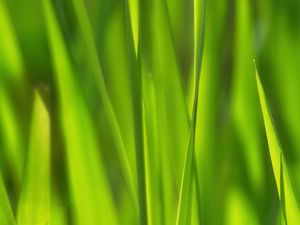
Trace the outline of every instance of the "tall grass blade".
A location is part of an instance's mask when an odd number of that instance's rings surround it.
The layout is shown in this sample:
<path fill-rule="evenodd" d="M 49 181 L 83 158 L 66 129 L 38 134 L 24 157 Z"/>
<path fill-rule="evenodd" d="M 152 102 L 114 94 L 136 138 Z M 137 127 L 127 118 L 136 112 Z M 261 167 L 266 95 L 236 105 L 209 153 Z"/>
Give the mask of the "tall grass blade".
<path fill-rule="evenodd" d="M 86 6 L 83 0 L 73 0 L 74 7 L 79 26 L 88 54 L 90 65 L 93 72 L 92 74 L 102 101 L 103 107 L 110 126 L 117 149 L 117 154 L 119 159 L 121 163 L 122 171 L 127 185 L 132 198 L 135 202 L 136 196 L 136 188 L 135 181 L 131 165 L 130 165 L 123 138 L 117 118 L 114 110 L 106 87 L 100 62 L 97 51 L 97 49 L 88 15 L 87 11 Z"/>
<path fill-rule="evenodd" d="M 51 215 L 50 176 L 50 121 L 49 114 L 43 101 L 39 93 L 36 91 L 31 127 L 29 148 L 26 162 L 26 166 L 22 186 L 22 190 L 18 208 L 18 220 L 17 218 L 18 225 L 32 225 L 51 224 Z"/>
<path fill-rule="evenodd" d="M 1 224 L 6 225 L 13 225 L 17 224 L 15 222 L 14 216 L 12 211 L 10 202 L 7 194 L 6 189 L 3 182 L 2 176 L 0 173 L 0 218 Z"/>
<path fill-rule="evenodd" d="M 201 5 L 199 0 L 195 0 L 194 3 L 194 72 L 195 82 L 194 99 L 192 115 L 190 127 L 189 139 L 186 154 L 184 169 L 181 186 L 179 201 L 177 216 L 177 225 L 183 225 L 188 223 L 190 215 L 190 211 L 192 194 L 194 171 L 195 167 L 194 163 L 195 135 L 197 116 L 200 77 L 204 44 L 206 17 L 207 1 L 203 0 Z"/>
<path fill-rule="evenodd" d="M 107 224 L 114 225 L 118 224 L 115 206 L 113 201 L 106 174 L 105 174 L 103 162 L 100 151 L 95 130 L 85 102 L 74 77 L 74 73 L 56 17 L 50 1 L 46 0 L 44 4 L 45 17 L 50 49 L 51 49 L 57 84 L 59 95 L 61 115 L 61 127 L 65 138 L 67 166 L 72 203 L 72 212 L 74 223 L 80 225 L 84 225 Z"/>
<path fill-rule="evenodd" d="M 287 224 L 288 225 L 295 225 L 300 224 L 300 213 L 299 208 L 294 190 L 292 184 L 288 171 L 287 165 L 276 130 L 275 126 L 273 122 L 271 114 L 264 91 L 259 75 L 256 68 L 256 77 L 257 85 L 261 107 L 264 121 L 266 134 L 268 139 L 269 151 L 276 183 L 279 197 L 281 203 L 282 213 Z"/>
<path fill-rule="evenodd" d="M 138 9 L 139 9 L 137 1 L 131 1 L 126 2 L 126 9 L 127 31 L 129 51 L 129 57 L 131 73 L 131 81 L 132 101 L 133 105 L 134 125 L 135 140 L 136 158 L 137 178 L 138 184 L 139 198 L 140 220 L 141 224 L 149 225 L 148 210 L 148 204 L 150 203 L 147 198 L 147 190 L 149 194 L 150 189 L 149 182 L 149 175 L 147 172 L 146 164 L 148 164 L 148 158 L 145 152 L 144 139 L 144 122 L 143 115 L 142 92 L 142 79 L 140 51 L 141 51 L 139 41 L 140 35 L 139 30 Z"/>

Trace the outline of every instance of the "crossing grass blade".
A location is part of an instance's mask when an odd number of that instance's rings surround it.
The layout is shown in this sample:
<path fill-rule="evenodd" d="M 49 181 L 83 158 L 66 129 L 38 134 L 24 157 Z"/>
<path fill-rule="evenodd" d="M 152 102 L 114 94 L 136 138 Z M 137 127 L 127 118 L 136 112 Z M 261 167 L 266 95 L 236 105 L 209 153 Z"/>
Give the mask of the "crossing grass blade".
<path fill-rule="evenodd" d="M 117 149 L 117 154 L 121 164 L 123 175 L 125 180 L 131 196 L 135 204 L 137 199 L 136 194 L 136 186 L 134 176 L 132 171 L 132 167 L 129 162 L 128 155 L 118 121 L 111 101 L 105 83 L 102 70 L 100 60 L 97 51 L 97 47 L 94 38 L 86 7 L 86 6 L 83 0 L 72 0 L 78 22 L 79 28 L 82 35 L 83 41 L 86 47 L 89 59 L 90 66 L 92 70 L 93 80 L 95 81 L 98 92 L 99 92 L 107 119 L 110 126 Z"/>
<path fill-rule="evenodd" d="M 0 173 L 0 218 L 1 224 L 6 225 L 13 225 L 17 224 L 15 222 L 14 216 L 12 211 L 10 202 L 7 194 L 6 189 L 3 182 L 2 176 Z"/>
<path fill-rule="evenodd" d="M 33 225 L 50 224 L 51 213 L 50 180 L 50 121 L 49 114 L 43 101 L 39 93 L 36 91 L 31 126 L 29 147 L 27 157 L 24 176 L 23 178 L 21 195 L 18 208 L 18 217 L 17 219 L 18 225 Z"/>
<path fill-rule="evenodd" d="M 206 0 L 201 2 L 196 0 L 194 2 L 194 73 L 195 81 L 194 100 L 190 128 L 189 138 L 185 161 L 184 169 L 181 186 L 178 208 L 177 215 L 177 225 L 183 225 L 188 223 L 190 215 L 191 201 L 192 197 L 195 165 L 194 166 L 195 161 L 194 157 L 196 125 L 197 118 L 198 100 L 200 80 L 200 76 L 202 63 L 202 59 L 204 46 L 205 28 L 206 20 L 206 12 L 207 4 Z"/>
<path fill-rule="evenodd" d="M 60 29 L 52 6 L 50 1 L 47 0 L 43 2 L 45 16 L 46 26 L 48 33 L 49 45 L 51 50 L 54 68 L 55 68 L 55 78 L 58 89 L 60 103 L 61 119 L 61 127 L 64 135 L 69 185 L 71 195 L 73 220 L 75 224 L 82 225 L 107 224 L 114 225 L 118 224 L 116 211 L 109 185 L 107 177 L 104 170 L 103 160 L 100 151 L 95 129 L 87 107 L 74 76 L 75 73 L 72 67 Z"/>
<path fill-rule="evenodd" d="M 300 213 L 298 203 L 296 197 L 290 177 L 288 171 L 288 169 L 280 142 L 277 133 L 267 101 L 263 87 L 258 73 L 256 68 L 256 79 L 259 96 L 265 127 L 266 134 L 268 139 L 269 151 L 276 183 L 278 194 L 281 204 L 282 213 L 287 225 L 295 225 L 300 224 Z"/>

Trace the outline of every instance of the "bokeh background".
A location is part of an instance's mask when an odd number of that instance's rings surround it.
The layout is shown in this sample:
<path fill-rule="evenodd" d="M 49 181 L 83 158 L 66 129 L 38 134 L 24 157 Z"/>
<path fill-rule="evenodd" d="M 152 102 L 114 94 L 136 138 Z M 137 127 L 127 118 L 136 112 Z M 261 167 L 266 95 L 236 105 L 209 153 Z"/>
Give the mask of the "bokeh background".
<path fill-rule="evenodd" d="M 208 0 L 207 16 L 200 86 L 195 150 L 202 193 L 201 197 L 203 224 L 254 224 L 280 224 L 281 220 L 279 201 L 266 138 L 256 85 L 253 59 L 255 59 L 266 93 L 297 196 L 300 194 L 300 44 L 300 0 Z M 55 0 L 51 1 L 73 73 L 72 78 L 81 97 L 74 96 L 63 115 L 60 102 L 63 91 L 68 92 L 68 83 L 66 79 L 63 88 L 58 85 L 61 74 L 57 75 L 57 64 L 65 65 L 64 55 L 58 55 L 56 65 L 53 59 L 54 45 L 49 42 L 46 13 L 41 0 L 0 0 L 0 168 L 13 210 L 16 214 L 22 183 L 22 177 L 29 141 L 34 89 L 41 91 L 51 119 L 51 185 L 58 219 L 51 224 L 76 224 L 78 211 L 74 210 L 74 199 L 72 185 L 85 181 L 80 175 L 73 181 L 69 171 L 71 160 L 66 150 L 70 144 L 65 131 L 77 133 L 74 137 L 85 139 L 89 134 L 82 125 L 65 127 L 63 121 L 75 111 L 84 109 L 93 129 L 105 177 L 120 224 L 140 224 L 124 178 L 123 168 L 119 160 L 117 147 L 101 95 L 97 86 L 97 76 L 102 76 L 117 119 L 134 177 L 136 173 L 134 122 L 132 99 L 130 60 L 125 5 L 124 0 L 84 0 L 89 22 L 79 20 L 72 0 Z M 194 86 L 193 67 L 194 37 L 194 8 L 192 0 L 146 0 L 140 2 L 144 9 L 140 29 L 142 40 L 142 51 L 141 55 L 146 148 L 149 159 L 148 171 L 152 187 L 152 224 L 175 224 L 180 185 L 188 137 L 190 112 L 192 107 Z M 91 28 L 94 45 L 86 45 L 86 34 L 79 23 Z M 191 224 L 198 224 L 199 216 L 194 198 Z M 96 72 L 93 60 L 95 51 L 103 72 Z M 89 151 L 83 148 L 82 154 Z M 78 164 L 79 171 L 83 164 Z M 82 193 L 89 191 L 83 188 Z"/>

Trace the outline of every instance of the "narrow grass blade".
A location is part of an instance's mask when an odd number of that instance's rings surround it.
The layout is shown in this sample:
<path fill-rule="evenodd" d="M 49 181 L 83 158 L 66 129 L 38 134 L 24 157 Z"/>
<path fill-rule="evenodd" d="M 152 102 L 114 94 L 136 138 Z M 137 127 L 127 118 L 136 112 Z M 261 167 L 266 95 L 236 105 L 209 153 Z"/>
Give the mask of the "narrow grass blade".
<path fill-rule="evenodd" d="M 26 164 L 25 172 L 23 180 L 21 196 L 19 201 L 18 212 L 18 225 L 33 225 L 50 224 L 51 211 L 50 194 L 50 120 L 48 112 L 39 93 L 36 92 L 31 126 L 29 147 Z"/>
<path fill-rule="evenodd" d="M 277 135 L 276 129 L 272 119 L 271 113 L 269 109 L 267 101 L 261 81 L 258 73 L 256 68 L 256 77 L 257 85 L 261 107 L 264 121 L 267 138 L 268 139 L 269 151 L 276 183 L 279 197 L 281 204 L 282 212 L 287 225 L 295 225 L 300 224 L 300 213 L 295 193 L 292 184 L 288 171 L 287 165 L 285 159 L 278 136 Z"/>
<path fill-rule="evenodd" d="M 2 225 L 14 225 L 16 224 L 15 221 L 8 196 L 3 182 L 2 176 L 0 173 L 0 220 Z"/>
<path fill-rule="evenodd" d="M 145 151 L 144 138 L 144 122 L 143 115 L 142 92 L 142 82 L 141 61 L 140 56 L 141 52 L 139 41 L 140 35 L 139 30 L 138 10 L 139 8 L 136 0 L 135 2 L 131 1 L 127 2 L 125 7 L 126 9 L 127 31 L 129 51 L 129 57 L 131 73 L 131 81 L 132 101 L 133 105 L 134 125 L 136 157 L 137 178 L 138 184 L 139 198 L 140 220 L 141 224 L 149 225 L 148 206 L 149 202 L 147 198 L 147 192 L 149 193 L 150 189 L 149 180 L 149 175 L 147 171 L 150 168 L 145 167 L 149 164 L 147 155 Z"/>
<path fill-rule="evenodd" d="M 135 181 L 131 165 L 130 165 L 123 138 L 117 118 L 110 99 L 105 83 L 100 62 L 97 51 L 97 47 L 94 39 L 92 30 L 87 11 L 86 6 L 83 0 L 73 0 L 73 3 L 80 30 L 83 38 L 84 43 L 86 47 L 89 59 L 90 66 L 93 72 L 92 74 L 101 98 L 105 113 L 109 123 L 117 149 L 118 157 L 120 161 L 124 178 L 128 187 L 130 193 L 134 202 L 136 198 L 136 188 Z"/>
<path fill-rule="evenodd" d="M 51 50 L 59 96 L 61 115 L 61 126 L 65 140 L 67 167 L 72 204 L 72 212 L 74 223 L 80 225 L 108 224 L 113 225 L 118 224 L 116 211 L 109 185 L 107 177 L 104 170 L 103 160 L 100 153 L 99 145 L 93 123 L 79 87 L 74 78 L 74 73 L 56 17 L 50 1 L 46 0 L 44 3 L 46 26 L 48 32 L 49 44 Z"/>
<path fill-rule="evenodd" d="M 195 137 L 196 125 L 197 117 L 198 101 L 200 78 L 204 45 L 205 30 L 206 18 L 206 12 L 207 4 L 206 0 L 202 1 L 201 5 L 199 0 L 195 0 L 194 3 L 194 67 L 194 72 L 195 82 L 194 99 L 193 108 L 191 121 L 189 138 L 185 161 L 184 169 L 181 186 L 177 216 L 177 225 L 184 225 L 188 223 L 190 215 L 190 211 L 192 194 L 195 160 L 194 161 Z"/>

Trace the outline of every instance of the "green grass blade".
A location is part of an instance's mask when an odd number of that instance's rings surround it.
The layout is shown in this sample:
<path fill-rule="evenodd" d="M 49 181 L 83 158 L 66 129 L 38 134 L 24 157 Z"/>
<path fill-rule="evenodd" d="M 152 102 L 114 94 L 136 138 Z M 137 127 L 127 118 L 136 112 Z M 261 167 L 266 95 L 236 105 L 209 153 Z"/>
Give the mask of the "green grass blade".
<path fill-rule="evenodd" d="M 23 63 L 21 55 L 19 48 L 17 44 L 17 39 L 15 35 L 14 30 L 9 17 L 8 12 L 6 8 L 3 0 L 0 0 L 0 34 L 1 38 L 0 47 L 0 70 L 2 76 L 7 76 L 6 79 L 10 81 L 20 83 L 23 79 L 22 74 L 23 76 Z"/>
<path fill-rule="evenodd" d="M 130 1 L 127 2 L 125 7 L 126 9 L 127 31 L 129 51 L 129 57 L 131 73 L 131 81 L 132 101 L 133 105 L 134 125 L 135 140 L 136 158 L 137 178 L 138 184 L 139 198 L 140 220 L 141 224 L 147 225 L 151 220 L 151 218 L 149 222 L 148 209 L 148 204 L 150 203 L 147 198 L 147 191 L 149 195 L 150 188 L 149 185 L 149 175 L 147 171 L 146 164 L 149 164 L 147 154 L 145 151 L 146 147 L 144 145 L 144 122 L 143 115 L 142 92 L 142 82 L 141 61 L 140 57 L 141 51 L 139 41 L 139 36 L 141 35 L 138 30 L 139 26 L 139 21 L 133 21 L 133 19 L 138 19 L 138 6 L 137 2 Z"/>
<path fill-rule="evenodd" d="M 73 0 L 74 7 L 76 16 L 78 20 L 80 30 L 88 53 L 89 61 L 91 67 L 93 72 L 92 74 L 101 98 L 105 113 L 109 123 L 113 136 L 117 148 L 117 152 L 121 165 L 123 174 L 130 193 L 132 197 L 132 199 L 136 199 L 136 188 L 135 181 L 131 165 L 130 165 L 123 138 L 117 118 L 110 99 L 105 83 L 100 62 L 97 51 L 97 47 L 94 38 L 87 11 L 86 6 L 83 0 Z"/>
<path fill-rule="evenodd" d="M 16 224 L 15 221 L 8 196 L 3 182 L 2 176 L 0 173 L 0 220 L 2 225 L 14 225 Z"/>
<path fill-rule="evenodd" d="M 50 48 L 52 52 L 52 55 L 59 95 L 61 115 L 61 126 L 65 140 L 67 166 L 72 205 L 72 212 L 74 223 L 80 225 L 108 224 L 113 225 L 118 224 L 116 211 L 112 196 L 102 162 L 103 162 L 99 150 L 99 146 L 95 130 L 93 126 L 93 122 L 89 114 L 88 109 L 74 77 L 74 73 L 58 23 L 53 9 L 51 4 L 48 0 L 44 2 L 45 16 Z"/>
<path fill-rule="evenodd" d="M 51 211 L 50 194 L 50 120 L 48 112 L 39 93 L 36 92 L 31 126 L 29 147 L 26 164 L 25 172 L 22 185 L 22 190 L 18 208 L 18 225 L 33 225 L 50 224 Z"/>
<path fill-rule="evenodd" d="M 264 121 L 267 138 L 268 139 L 269 151 L 276 183 L 279 197 L 280 198 L 282 211 L 286 221 L 287 225 L 295 225 L 300 224 L 300 213 L 296 197 L 288 171 L 287 165 L 284 156 L 279 139 L 277 135 L 276 129 L 272 119 L 271 113 L 269 109 L 267 101 L 261 81 L 258 73 L 256 69 L 256 77 L 257 85 L 261 107 Z"/>
<path fill-rule="evenodd" d="M 194 161 L 195 137 L 196 123 L 197 119 L 198 99 L 200 80 L 200 76 L 202 63 L 202 59 L 204 46 L 204 42 L 206 18 L 206 10 L 207 4 L 206 0 L 202 1 L 202 5 L 199 0 L 194 0 L 194 41 L 195 45 L 194 50 L 194 72 L 195 82 L 194 99 L 192 115 L 190 127 L 189 139 L 186 154 L 184 169 L 181 186 L 179 201 L 177 216 L 177 220 L 176 225 L 182 225 L 187 224 L 189 220 L 191 204 L 194 172 L 194 167 L 195 159 Z"/>
<path fill-rule="evenodd" d="M 232 89 L 232 107 L 233 119 L 240 139 L 242 143 L 242 152 L 246 161 L 247 168 L 251 183 L 252 183 L 252 188 L 258 193 L 262 191 L 264 186 L 264 175 L 263 160 L 260 130 L 262 124 L 260 124 L 258 119 L 260 114 L 260 112 L 256 89 L 256 83 L 255 78 L 253 75 L 253 66 L 251 59 L 253 58 L 254 50 L 252 42 L 252 22 L 251 7 L 252 5 L 250 1 L 246 0 L 247 1 L 238 1 L 236 5 L 237 9 L 236 12 L 235 45 L 234 52 L 236 57 L 234 57 L 234 66 L 233 70 L 234 75 Z"/>
<path fill-rule="evenodd" d="M 24 155 L 23 152 L 23 143 L 20 132 L 21 130 L 11 101 L 7 93 L 5 88 L 0 85 L 0 118 L 1 124 L 0 129 L 2 133 L 3 141 L 2 149 L 5 156 L 5 163 L 6 165 L 14 175 L 13 179 L 15 180 L 17 185 L 19 185 L 21 180 L 23 168 Z"/>

